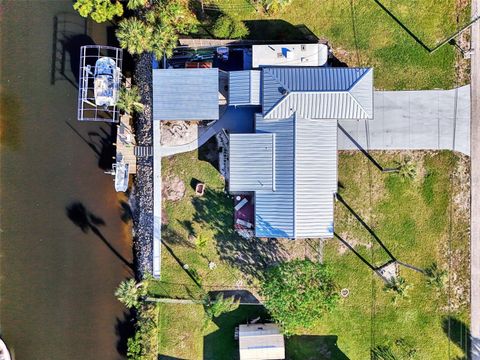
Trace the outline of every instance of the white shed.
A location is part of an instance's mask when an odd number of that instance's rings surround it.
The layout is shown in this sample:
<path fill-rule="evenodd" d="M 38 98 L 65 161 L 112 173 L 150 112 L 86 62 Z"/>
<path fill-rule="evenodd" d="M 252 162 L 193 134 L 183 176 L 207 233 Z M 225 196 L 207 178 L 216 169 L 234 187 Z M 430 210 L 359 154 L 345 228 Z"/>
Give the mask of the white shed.
<path fill-rule="evenodd" d="M 278 326 L 274 324 L 251 324 L 247 325 L 239 325 L 239 344 L 240 360 L 281 360 L 285 359 L 285 351 L 284 338 Z"/>

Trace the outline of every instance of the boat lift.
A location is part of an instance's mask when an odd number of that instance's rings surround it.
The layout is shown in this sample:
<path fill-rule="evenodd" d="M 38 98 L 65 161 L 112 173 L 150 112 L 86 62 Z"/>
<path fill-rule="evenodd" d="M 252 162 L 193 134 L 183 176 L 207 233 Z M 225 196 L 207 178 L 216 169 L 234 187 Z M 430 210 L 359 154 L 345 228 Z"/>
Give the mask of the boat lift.
<path fill-rule="evenodd" d="M 87 45 L 81 47 L 80 52 L 79 83 L 78 102 L 77 117 L 79 121 L 98 121 L 103 122 L 118 123 L 120 118 L 120 111 L 116 105 L 116 101 L 120 89 L 122 65 L 123 61 L 123 50 L 115 47 L 100 45 Z M 102 92 L 102 96 L 105 96 L 105 91 L 109 90 L 112 101 L 103 101 L 99 102 L 99 88 Z M 111 65 L 109 67 L 104 64 Z"/>

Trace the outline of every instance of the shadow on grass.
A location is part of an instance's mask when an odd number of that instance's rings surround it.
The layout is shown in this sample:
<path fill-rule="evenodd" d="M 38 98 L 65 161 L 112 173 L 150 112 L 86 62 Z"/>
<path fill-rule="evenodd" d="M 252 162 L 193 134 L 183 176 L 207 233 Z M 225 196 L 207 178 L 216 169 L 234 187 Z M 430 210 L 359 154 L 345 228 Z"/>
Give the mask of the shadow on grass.
<path fill-rule="evenodd" d="M 250 32 L 248 39 L 253 40 L 271 40 L 285 43 L 286 42 L 311 42 L 319 39 L 304 25 L 296 26 L 286 21 L 279 19 L 269 19 L 267 20 L 246 20 L 245 23 Z"/>
<path fill-rule="evenodd" d="M 233 267 L 240 269 L 245 275 L 255 277 L 261 279 L 263 275 L 263 270 L 268 266 L 279 262 L 285 260 L 287 254 L 278 240 L 279 239 L 257 239 L 259 238 L 246 239 L 241 237 L 234 231 L 233 216 L 233 200 L 226 194 L 222 191 L 214 190 L 207 188 L 203 197 L 195 197 L 192 201 L 196 211 L 194 217 L 194 221 L 201 224 L 205 224 L 214 230 L 217 249 L 220 258 Z"/>
<path fill-rule="evenodd" d="M 246 324 L 254 319 L 260 318 L 259 323 L 268 321 L 269 317 L 266 309 L 262 306 L 243 305 L 238 307 L 236 310 L 223 314 L 213 320 L 218 329 L 204 337 L 204 344 L 203 348 L 204 360 L 208 360 L 229 359 L 233 360 L 239 358 L 238 341 L 234 339 L 235 327 L 241 324 Z"/>
<path fill-rule="evenodd" d="M 338 337 L 334 335 L 296 335 L 286 338 L 286 358 L 293 360 L 324 360 L 322 359 L 348 360 L 349 358 L 338 348 L 337 343 Z"/>
<path fill-rule="evenodd" d="M 457 347 L 463 351 L 463 357 L 459 358 L 458 360 L 462 359 L 463 360 L 471 359 L 471 335 L 469 327 L 462 321 L 452 316 L 448 316 L 442 319 L 442 327 L 444 332 L 451 342 L 454 343 Z"/>

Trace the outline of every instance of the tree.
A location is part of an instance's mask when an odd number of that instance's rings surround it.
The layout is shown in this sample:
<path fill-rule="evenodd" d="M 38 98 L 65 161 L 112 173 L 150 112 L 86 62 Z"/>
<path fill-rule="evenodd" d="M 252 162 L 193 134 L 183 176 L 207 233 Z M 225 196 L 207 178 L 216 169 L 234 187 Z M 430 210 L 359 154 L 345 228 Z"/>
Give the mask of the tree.
<path fill-rule="evenodd" d="M 444 270 L 440 269 L 436 263 L 432 263 L 429 267 L 425 269 L 425 273 L 427 277 L 427 285 L 430 286 L 435 287 L 439 290 L 443 289 L 446 283 L 447 279 L 447 272 Z"/>
<path fill-rule="evenodd" d="M 196 32 L 197 30 L 198 21 L 193 13 L 189 9 L 187 3 L 181 0 L 165 0 L 167 1 L 157 2 L 153 8 L 146 13 L 146 22 L 152 26 L 151 48 L 157 59 L 161 58 L 164 54 L 167 56 L 171 56 L 178 41 L 178 34 L 184 34 Z"/>
<path fill-rule="evenodd" d="M 127 308 L 139 308 L 141 304 L 141 298 L 145 296 L 147 291 L 145 284 L 142 282 L 136 283 L 134 279 L 129 279 L 121 282 L 119 286 L 115 292 L 115 295 L 119 301 L 123 303 Z"/>
<path fill-rule="evenodd" d="M 120 1 L 114 0 L 77 0 L 73 6 L 74 9 L 77 10 L 82 17 L 86 17 L 90 16 L 95 22 L 100 23 L 111 20 L 116 16 L 122 16 L 124 11 L 123 6 Z"/>
<path fill-rule="evenodd" d="M 116 35 L 121 47 L 125 49 L 131 54 L 141 54 L 144 52 L 148 52 L 152 50 L 151 37 L 153 32 L 153 28 L 144 22 L 137 18 L 131 18 L 127 19 L 123 19 L 119 24 Z"/>
<path fill-rule="evenodd" d="M 266 297 L 265 306 L 270 312 L 273 318 L 282 325 L 286 333 L 293 333 L 301 328 L 310 328 L 324 313 L 333 309 L 339 299 L 330 269 L 325 265 L 307 260 L 294 260 L 294 261 L 282 263 L 269 269 L 266 273 L 265 277 L 261 283 L 261 294 Z"/>
<path fill-rule="evenodd" d="M 398 173 L 402 179 L 408 180 L 412 180 L 416 177 L 417 173 L 417 166 L 415 162 L 408 158 L 406 158 L 399 162 L 397 162 L 397 165 Z"/>
<path fill-rule="evenodd" d="M 406 283 L 405 279 L 403 277 L 397 276 L 399 277 L 393 277 L 389 280 L 386 283 L 384 287 L 384 291 L 388 293 L 392 293 L 394 295 L 392 299 L 395 305 L 396 303 L 397 305 L 398 300 L 408 298 L 408 290 L 413 286 L 411 285 Z"/>
<path fill-rule="evenodd" d="M 219 292 L 213 301 L 208 294 L 205 295 L 204 300 L 205 317 L 204 320 L 204 327 L 207 327 L 209 322 L 225 313 L 230 312 L 236 309 L 239 305 L 240 299 L 236 300 L 234 296 L 229 297 L 225 298 L 223 293 Z"/>
<path fill-rule="evenodd" d="M 140 102 L 141 100 L 138 87 L 133 86 L 130 88 L 122 87 L 119 94 L 119 98 L 117 103 L 117 107 L 121 110 L 130 115 L 134 112 L 141 113 L 144 111 L 144 105 Z"/>
<path fill-rule="evenodd" d="M 133 10 L 141 8 L 146 6 L 148 0 L 128 0 L 127 7 L 128 9 Z"/>
<path fill-rule="evenodd" d="M 248 36 L 249 31 L 244 22 L 240 20 L 227 15 L 221 15 L 216 21 L 212 29 L 212 33 L 216 38 L 233 39 L 239 39 Z"/>

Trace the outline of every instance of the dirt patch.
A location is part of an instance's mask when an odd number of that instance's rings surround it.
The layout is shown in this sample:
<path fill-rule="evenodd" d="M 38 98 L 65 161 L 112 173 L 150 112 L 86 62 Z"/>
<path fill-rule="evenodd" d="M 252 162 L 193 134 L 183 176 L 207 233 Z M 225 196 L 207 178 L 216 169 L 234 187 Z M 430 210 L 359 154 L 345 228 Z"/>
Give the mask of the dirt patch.
<path fill-rule="evenodd" d="M 373 246 L 371 242 L 363 242 L 356 239 L 352 237 L 347 233 L 346 232 L 342 232 L 341 234 L 340 232 L 340 237 L 345 240 L 348 244 L 354 248 L 359 247 L 366 247 L 364 248 L 369 249 Z M 349 248 L 339 241 L 338 242 L 337 250 L 340 255 L 344 255 L 346 253 L 350 250 Z"/>
<path fill-rule="evenodd" d="M 162 195 L 164 199 L 172 201 L 176 201 L 180 200 L 184 197 L 186 188 L 184 182 L 177 176 L 170 176 L 162 181 Z"/>

